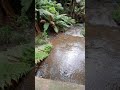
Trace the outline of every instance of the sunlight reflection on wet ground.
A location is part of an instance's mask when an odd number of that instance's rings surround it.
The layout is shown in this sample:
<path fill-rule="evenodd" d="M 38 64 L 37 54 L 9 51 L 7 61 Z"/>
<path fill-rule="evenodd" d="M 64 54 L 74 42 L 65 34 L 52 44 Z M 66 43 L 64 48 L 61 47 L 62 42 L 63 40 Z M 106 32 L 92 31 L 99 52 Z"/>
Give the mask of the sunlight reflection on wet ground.
<path fill-rule="evenodd" d="M 59 34 L 59 35 L 51 40 L 51 44 L 52 43 L 54 47 L 49 56 L 41 65 L 36 75 L 36 76 L 45 78 L 54 80 L 58 80 L 67 82 L 71 82 L 81 84 L 85 84 L 85 64 L 84 66 L 85 62 L 85 39 L 84 37 L 74 36 L 66 34 L 67 35 L 63 34 Z M 80 33 L 79 31 L 78 33 Z"/>

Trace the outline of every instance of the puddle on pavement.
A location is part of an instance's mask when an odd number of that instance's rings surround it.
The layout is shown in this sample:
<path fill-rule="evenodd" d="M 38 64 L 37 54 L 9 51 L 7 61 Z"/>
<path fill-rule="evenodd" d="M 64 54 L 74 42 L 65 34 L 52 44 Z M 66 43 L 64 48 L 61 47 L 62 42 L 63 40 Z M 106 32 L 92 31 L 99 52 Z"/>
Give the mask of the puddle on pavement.
<path fill-rule="evenodd" d="M 80 37 L 80 31 L 76 33 L 73 29 L 73 33 L 70 31 L 66 33 L 57 35 L 54 39 L 53 37 L 50 42 L 51 42 L 54 47 L 53 48 L 48 58 L 43 62 L 41 64 L 37 73 L 36 74 L 37 77 L 41 77 L 54 80 L 58 80 L 62 81 L 75 83 L 80 84 L 85 84 L 85 39 L 84 37 Z M 72 33 L 69 33 L 70 32 Z"/>

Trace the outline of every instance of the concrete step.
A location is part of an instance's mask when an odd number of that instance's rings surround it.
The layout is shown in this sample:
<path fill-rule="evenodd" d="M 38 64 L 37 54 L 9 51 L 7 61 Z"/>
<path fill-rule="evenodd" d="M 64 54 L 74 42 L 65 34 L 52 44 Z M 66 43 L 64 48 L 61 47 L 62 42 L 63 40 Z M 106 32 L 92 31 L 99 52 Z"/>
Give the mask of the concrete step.
<path fill-rule="evenodd" d="M 65 82 L 55 81 L 47 79 L 46 79 L 35 77 L 35 90 L 85 90 L 85 86 L 83 85 L 81 85 L 73 83 Z"/>

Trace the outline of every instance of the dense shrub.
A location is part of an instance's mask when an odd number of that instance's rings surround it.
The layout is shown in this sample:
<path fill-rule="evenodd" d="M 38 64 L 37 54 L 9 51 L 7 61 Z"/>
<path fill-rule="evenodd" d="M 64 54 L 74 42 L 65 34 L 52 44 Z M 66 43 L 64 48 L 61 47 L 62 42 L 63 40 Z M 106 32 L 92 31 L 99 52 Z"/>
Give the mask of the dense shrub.
<path fill-rule="evenodd" d="M 61 4 L 56 2 L 57 1 L 46 0 L 42 1 L 44 0 L 36 0 L 35 7 L 36 12 L 35 15 L 36 15 L 35 19 L 37 23 L 40 23 L 40 25 L 43 25 L 42 30 L 43 28 L 45 33 L 50 27 L 57 33 L 60 32 L 58 31 L 62 29 L 60 28 L 64 29 L 75 23 L 75 20 L 70 17 L 69 17 L 65 14 L 60 14 L 61 11 L 63 11 L 63 8 Z"/>

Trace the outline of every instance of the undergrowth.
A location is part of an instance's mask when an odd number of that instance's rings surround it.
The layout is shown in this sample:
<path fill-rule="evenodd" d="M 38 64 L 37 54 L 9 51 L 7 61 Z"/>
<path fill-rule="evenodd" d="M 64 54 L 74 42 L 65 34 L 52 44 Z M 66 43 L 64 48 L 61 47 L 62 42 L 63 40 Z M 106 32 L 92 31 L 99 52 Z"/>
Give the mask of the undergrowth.
<path fill-rule="evenodd" d="M 38 24 L 40 21 L 41 26 L 42 25 L 44 26 L 40 29 L 43 29 L 44 33 L 45 32 L 51 28 L 57 33 L 61 30 L 62 27 L 62 30 L 66 28 L 75 23 L 75 20 L 70 17 L 69 17 L 65 14 L 61 14 L 61 13 L 63 10 L 63 8 L 61 4 L 56 2 L 57 1 L 46 0 L 42 1 L 44 0 L 35 0 L 35 16 L 36 14 L 35 19 Z"/>
<path fill-rule="evenodd" d="M 49 56 L 50 52 L 52 48 L 52 45 L 51 44 L 44 41 L 43 43 L 42 39 L 39 40 L 39 46 L 38 44 L 35 48 L 35 62 L 36 64 L 42 61 Z M 40 44 L 41 44 L 41 45 L 40 46 Z"/>
<path fill-rule="evenodd" d="M 35 64 L 35 58 L 34 60 L 35 55 L 34 52 L 35 52 L 33 47 L 29 46 L 25 47 L 27 48 L 20 48 L 22 51 L 22 56 L 20 56 L 20 55 L 16 53 L 16 55 L 9 55 L 7 51 L 5 55 L 4 54 L 0 54 L 2 57 L 3 58 L 0 58 L 1 59 L 3 60 L 1 61 L 0 62 L 0 88 L 3 90 L 4 90 L 5 87 L 11 87 L 9 86 L 13 85 L 12 80 L 13 80 L 18 83 L 19 79 L 23 77 L 24 75 L 25 77 L 27 73 L 31 71 Z"/>
<path fill-rule="evenodd" d="M 17 82 L 18 82 L 19 78 L 23 77 L 22 76 L 27 74 L 30 70 L 30 66 L 25 64 L 25 63 L 20 62 L 22 63 L 15 63 L 7 62 L 9 63 L 4 62 L 6 63 L 0 63 L 0 72 L 1 70 L 0 75 L 0 86 L 2 90 L 4 90 L 4 87 L 8 87 L 14 83 L 10 82 L 13 80 Z"/>

